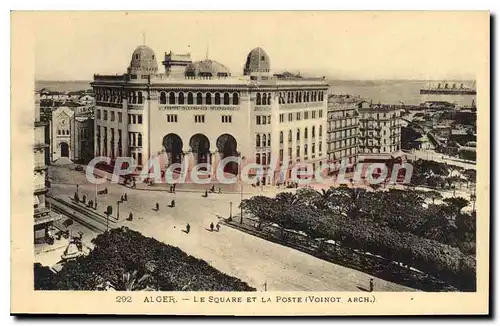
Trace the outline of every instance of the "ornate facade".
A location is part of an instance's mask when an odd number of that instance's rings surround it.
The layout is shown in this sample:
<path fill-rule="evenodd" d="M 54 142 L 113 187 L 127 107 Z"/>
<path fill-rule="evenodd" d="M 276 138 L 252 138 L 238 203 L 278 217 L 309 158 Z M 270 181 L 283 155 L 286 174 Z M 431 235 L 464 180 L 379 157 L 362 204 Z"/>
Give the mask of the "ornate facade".
<path fill-rule="evenodd" d="M 95 75 L 92 85 L 96 98 L 95 127 L 95 156 L 107 156 L 113 159 L 122 156 L 132 156 L 140 167 L 150 158 L 166 152 L 168 160 L 164 168 L 173 163 L 179 163 L 188 157 L 191 165 L 208 162 L 214 165 L 227 156 L 240 156 L 244 163 L 255 162 L 265 165 L 271 164 L 271 154 L 276 155 L 279 162 L 299 162 L 326 163 L 326 132 L 327 84 L 323 78 L 282 77 L 271 74 L 269 57 L 260 47 L 251 51 L 244 66 L 243 76 L 233 76 L 227 67 L 213 60 L 206 59 L 192 63 L 190 54 L 165 53 L 164 73 L 157 73 L 156 57 L 152 49 L 141 45 L 133 53 L 131 62 L 126 74 L 111 76 Z M 229 164 L 223 170 L 237 175 L 239 168 L 234 164 Z"/>

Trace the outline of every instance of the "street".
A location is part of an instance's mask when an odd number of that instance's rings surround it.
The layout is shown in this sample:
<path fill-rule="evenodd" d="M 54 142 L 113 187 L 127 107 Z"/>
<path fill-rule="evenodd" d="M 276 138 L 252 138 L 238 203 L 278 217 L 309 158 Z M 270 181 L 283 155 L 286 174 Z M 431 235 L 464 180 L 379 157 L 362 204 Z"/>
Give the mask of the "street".
<path fill-rule="evenodd" d="M 237 277 L 262 291 L 266 282 L 268 291 L 359 291 L 358 287 L 367 288 L 371 275 L 330 263 L 293 249 L 270 242 L 224 226 L 221 227 L 220 232 L 210 232 L 209 223 L 216 223 L 221 216 L 228 217 L 231 201 L 234 216 L 238 211 L 240 194 L 209 194 L 208 198 L 203 198 L 201 193 L 187 192 L 172 194 L 166 192 L 129 189 L 117 184 L 108 184 L 108 194 L 98 196 L 98 211 L 102 212 L 108 204 L 113 206 L 113 216 L 117 215 L 117 202 L 123 194 L 127 193 L 128 201 L 120 204 L 120 218 L 124 225 L 163 242 L 177 247 L 198 258 L 205 260 L 214 267 L 230 275 Z M 375 278 L 375 290 L 380 291 L 410 291 L 413 289 Z M 76 191 L 75 185 L 52 184 L 50 195 L 66 198 Z M 93 199 L 95 192 L 95 186 L 88 184 L 79 186 L 79 193 Z M 188 235 L 183 230 L 188 222 L 191 226 L 191 231 Z M 131 211 L 134 216 L 134 221 L 124 221 Z M 176 203 L 175 208 L 166 207 L 174 198 Z M 158 212 L 154 208 L 157 201 L 161 205 Z M 250 194 L 243 197 L 248 198 Z"/>

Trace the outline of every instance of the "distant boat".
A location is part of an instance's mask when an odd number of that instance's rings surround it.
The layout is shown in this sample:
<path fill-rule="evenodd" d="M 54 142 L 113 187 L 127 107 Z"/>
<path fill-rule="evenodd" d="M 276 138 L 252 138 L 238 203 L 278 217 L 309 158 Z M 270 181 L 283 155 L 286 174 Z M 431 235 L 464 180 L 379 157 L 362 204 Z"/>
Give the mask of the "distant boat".
<path fill-rule="evenodd" d="M 462 83 L 452 83 L 445 82 L 441 83 L 438 83 L 434 85 L 429 85 L 429 88 L 424 88 L 420 90 L 420 94 L 431 94 L 454 95 L 476 95 L 475 81 L 472 87 L 467 87 Z"/>

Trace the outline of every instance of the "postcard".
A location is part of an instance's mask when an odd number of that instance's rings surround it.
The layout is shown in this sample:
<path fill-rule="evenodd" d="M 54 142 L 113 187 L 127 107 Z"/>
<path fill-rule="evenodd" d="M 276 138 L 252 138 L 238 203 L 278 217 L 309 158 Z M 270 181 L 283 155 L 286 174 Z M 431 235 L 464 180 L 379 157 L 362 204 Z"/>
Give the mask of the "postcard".
<path fill-rule="evenodd" d="M 489 315 L 490 88 L 490 14 L 486 11 L 390 11 L 247 11 L 93 11 L 13 11 L 12 15 L 11 270 L 11 314 L 90 314 L 270 316 L 401 315 Z"/>

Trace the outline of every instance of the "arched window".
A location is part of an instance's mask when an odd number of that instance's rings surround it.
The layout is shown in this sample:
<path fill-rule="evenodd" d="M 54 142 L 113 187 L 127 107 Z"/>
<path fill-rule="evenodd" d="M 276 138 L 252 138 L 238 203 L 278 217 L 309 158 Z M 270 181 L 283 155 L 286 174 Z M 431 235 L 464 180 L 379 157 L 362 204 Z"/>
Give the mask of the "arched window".
<path fill-rule="evenodd" d="M 267 103 L 267 97 L 266 93 L 263 93 L 262 96 L 262 105 L 266 105 Z"/>
<path fill-rule="evenodd" d="M 265 147 L 267 142 L 266 140 L 266 136 L 265 133 L 262 137 L 262 146 Z"/>
<path fill-rule="evenodd" d="M 322 125 L 320 125 L 319 128 L 319 135 L 321 138 L 322 134 Z"/>
<path fill-rule="evenodd" d="M 256 98 L 256 105 L 261 105 L 261 94 L 259 93 L 257 93 Z"/>
<path fill-rule="evenodd" d="M 196 104 L 201 105 L 202 103 L 202 93 L 197 93 L 197 97 Z"/>
<path fill-rule="evenodd" d="M 290 103 L 290 94 L 288 91 L 286 94 L 286 103 Z"/>
<path fill-rule="evenodd" d="M 304 139 L 307 139 L 308 137 L 308 131 L 307 126 L 304 131 Z"/>
<path fill-rule="evenodd" d="M 132 97 L 132 103 L 136 104 L 137 102 L 137 96 L 135 92 L 133 92 Z"/>
<path fill-rule="evenodd" d="M 258 152 L 256 155 L 256 164 L 261 164 L 260 159 L 260 155 Z"/>
<path fill-rule="evenodd" d="M 221 103 L 221 98 L 220 93 L 215 93 L 215 105 L 220 105 Z"/>
<path fill-rule="evenodd" d="M 256 147 L 260 147 L 261 139 L 259 134 L 257 134 L 256 137 Z"/>
<path fill-rule="evenodd" d="M 184 104 L 184 93 L 182 92 L 180 92 L 178 96 L 178 104 Z"/>
<path fill-rule="evenodd" d="M 297 95 L 299 95 L 298 102 L 301 103 L 302 101 L 302 92 L 298 92 L 300 93 Z"/>
<path fill-rule="evenodd" d="M 292 130 L 289 130 L 288 137 L 288 141 L 291 142 L 292 140 Z"/>
<path fill-rule="evenodd" d="M 229 93 L 225 92 L 227 93 L 224 93 L 223 97 L 224 105 L 229 105 L 230 103 Z"/>
<path fill-rule="evenodd" d="M 187 104 L 194 104 L 194 103 L 193 93 L 192 92 L 188 92 L 187 100 Z"/>
<path fill-rule="evenodd" d="M 169 104 L 176 104 L 175 94 L 174 92 L 170 92 L 169 95 Z"/>
<path fill-rule="evenodd" d="M 142 133 L 138 133 L 137 145 L 140 146 L 142 146 Z"/>
<path fill-rule="evenodd" d="M 301 140 L 300 139 L 300 129 L 297 129 L 296 138 L 297 141 Z"/>
<path fill-rule="evenodd" d="M 283 133 L 281 130 L 280 135 L 280 144 L 283 144 Z"/>
<path fill-rule="evenodd" d="M 267 105 L 271 105 L 271 93 L 268 93 L 267 98 Z"/>
<path fill-rule="evenodd" d="M 160 95 L 160 104 L 166 104 L 166 96 L 165 92 L 161 92 Z"/>
<path fill-rule="evenodd" d="M 268 134 L 267 141 L 267 146 L 269 146 L 270 148 L 271 144 L 271 134 Z"/>
<path fill-rule="evenodd" d="M 239 97 L 238 93 L 234 92 L 236 93 L 233 93 L 233 99 L 232 101 L 233 105 L 238 105 L 239 103 Z"/>
<path fill-rule="evenodd" d="M 299 103 L 299 93 L 297 92 L 295 92 L 295 102 L 298 103 Z"/>
<path fill-rule="evenodd" d="M 142 104 L 143 102 L 143 97 L 142 92 L 138 92 L 138 104 Z"/>
<path fill-rule="evenodd" d="M 266 165 L 266 155 L 264 152 L 262 155 L 262 164 Z"/>
<path fill-rule="evenodd" d="M 207 93 L 206 95 L 205 104 L 211 105 L 212 103 L 212 98 L 211 93 Z"/>
<path fill-rule="evenodd" d="M 312 129 L 312 136 L 314 139 L 315 135 L 315 126 L 313 126 Z"/>

